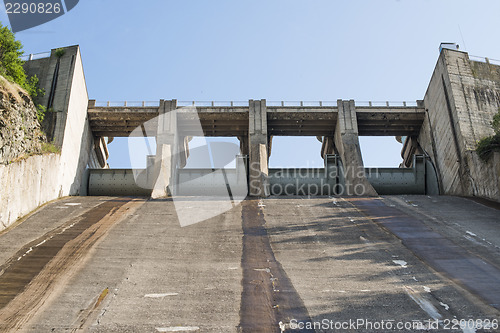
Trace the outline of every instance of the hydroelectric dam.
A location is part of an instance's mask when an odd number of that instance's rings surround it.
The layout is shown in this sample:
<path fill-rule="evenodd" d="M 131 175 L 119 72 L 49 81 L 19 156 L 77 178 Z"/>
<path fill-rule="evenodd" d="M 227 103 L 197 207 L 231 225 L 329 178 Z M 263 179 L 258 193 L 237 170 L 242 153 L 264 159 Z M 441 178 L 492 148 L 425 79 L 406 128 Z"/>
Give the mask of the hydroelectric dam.
<path fill-rule="evenodd" d="M 49 140 L 61 149 L 58 153 L 34 156 L 0 167 L 0 331 L 47 332 L 227 332 L 418 331 L 499 332 L 500 306 L 500 153 L 495 151 L 487 162 L 480 159 L 475 150 L 478 141 L 495 133 L 490 123 L 500 107 L 500 62 L 474 56 L 443 43 L 425 95 L 408 102 L 359 102 L 351 100 L 289 102 L 254 99 L 243 102 L 182 102 L 171 98 L 150 102 L 99 102 L 88 96 L 79 45 L 28 56 L 25 66 L 28 75 L 36 74 L 45 93 L 40 102 L 50 110 L 43 125 Z M 279 136 L 315 136 L 321 143 L 322 168 L 269 168 L 273 138 Z M 402 144 L 402 164 L 397 168 L 365 168 L 359 142 L 359 136 L 395 136 Z M 109 169 L 107 145 L 116 137 L 142 138 L 146 147 L 151 137 L 157 145 L 144 157 L 146 168 Z M 222 144 L 204 148 L 214 164 L 212 168 L 186 168 L 196 137 L 236 137 L 240 145 Z"/>

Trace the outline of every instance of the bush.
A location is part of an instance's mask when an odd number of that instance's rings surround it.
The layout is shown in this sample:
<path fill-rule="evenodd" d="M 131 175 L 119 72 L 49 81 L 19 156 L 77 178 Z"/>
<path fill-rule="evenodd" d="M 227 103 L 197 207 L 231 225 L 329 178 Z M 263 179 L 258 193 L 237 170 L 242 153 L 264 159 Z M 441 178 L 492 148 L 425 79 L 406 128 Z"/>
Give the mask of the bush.
<path fill-rule="evenodd" d="M 500 134 L 500 108 L 499 111 L 493 118 L 492 124 L 493 128 L 494 129 L 496 134 Z"/>
<path fill-rule="evenodd" d="M 484 138 L 479 141 L 476 148 L 476 151 L 480 158 L 485 162 L 489 160 L 491 156 L 494 151 L 500 151 L 500 108 L 499 111 L 493 118 L 492 125 L 495 132 L 495 135 Z"/>

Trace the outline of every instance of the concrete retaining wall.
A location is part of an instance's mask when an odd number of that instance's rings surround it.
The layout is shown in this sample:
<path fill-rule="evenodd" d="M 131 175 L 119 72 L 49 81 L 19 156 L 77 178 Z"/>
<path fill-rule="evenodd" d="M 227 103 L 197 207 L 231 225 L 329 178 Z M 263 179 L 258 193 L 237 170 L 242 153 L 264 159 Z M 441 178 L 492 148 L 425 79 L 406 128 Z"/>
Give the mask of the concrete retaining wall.
<path fill-rule="evenodd" d="M 53 49 L 50 57 L 26 62 L 26 69 L 29 75 L 38 75 L 40 82 L 40 86 L 45 88 L 46 95 L 38 102 L 48 107 L 49 97 L 53 93 L 52 107 L 55 113 L 52 118 L 53 140 L 61 150 L 60 154 L 56 154 L 33 156 L 25 160 L 0 167 L 0 178 L 2 186 L 0 190 L 0 230 L 6 228 L 22 216 L 28 213 L 43 203 L 68 195 L 87 195 L 87 184 L 85 174 L 88 166 L 93 168 L 106 167 L 105 161 L 107 157 L 101 145 L 95 145 L 94 140 L 87 117 L 88 97 L 79 46 L 66 47 L 63 57 L 58 58 Z M 99 163 L 98 153 L 103 163 Z"/>
<path fill-rule="evenodd" d="M 32 211 L 40 205 L 64 195 L 60 175 L 61 154 L 49 154 L 32 156 L 24 160 L 6 165 L 0 165 L 0 198 L 0 231 L 11 225 L 20 217 Z"/>

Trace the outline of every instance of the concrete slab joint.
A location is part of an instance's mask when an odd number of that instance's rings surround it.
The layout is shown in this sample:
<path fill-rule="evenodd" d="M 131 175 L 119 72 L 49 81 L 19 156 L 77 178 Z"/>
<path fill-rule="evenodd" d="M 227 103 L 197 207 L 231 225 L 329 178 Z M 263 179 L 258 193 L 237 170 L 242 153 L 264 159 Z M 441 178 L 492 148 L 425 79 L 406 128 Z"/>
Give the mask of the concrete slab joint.
<path fill-rule="evenodd" d="M 370 196 L 377 196 L 377 193 L 366 177 L 365 170 L 363 164 L 359 142 L 358 133 L 358 127 L 354 100 L 345 101 L 343 100 L 337 100 L 338 110 L 338 116 L 334 139 L 335 143 L 343 164 L 343 171 L 345 179 L 345 185 L 340 194 L 347 195 Z"/>
<path fill-rule="evenodd" d="M 266 197 L 270 195 L 268 176 L 268 141 L 267 118 L 266 100 L 249 100 L 249 178 L 249 196 L 257 196 Z"/>

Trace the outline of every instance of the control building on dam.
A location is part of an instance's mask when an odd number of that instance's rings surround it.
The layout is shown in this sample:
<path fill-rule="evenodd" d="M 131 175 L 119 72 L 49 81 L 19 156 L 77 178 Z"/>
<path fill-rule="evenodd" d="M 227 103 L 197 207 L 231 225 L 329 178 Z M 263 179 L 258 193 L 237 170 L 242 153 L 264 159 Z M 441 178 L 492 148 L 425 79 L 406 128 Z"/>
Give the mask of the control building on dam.
<path fill-rule="evenodd" d="M 244 103 L 228 102 L 181 103 L 175 100 L 160 100 L 154 103 L 148 102 L 100 103 L 88 97 L 79 46 L 64 47 L 64 52 L 53 50 L 48 54 L 30 55 L 25 64 L 28 75 L 37 75 L 46 93 L 39 102 L 50 110 L 44 122 L 46 134 L 62 150 L 58 155 L 38 156 L 15 165 L 1 166 L 0 175 L 3 185 L 0 217 L 4 227 L 43 203 L 66 195 L 150 195 L 156 198 L 171 195 L 194 195 L 265 196 L 282 194 L 317 195 L 435 194 L 479 197 L 500 201 L 500 153 L 496 152 L 487 162 L 481 160 L 475 151 L 478 140 L 494 134 L 491 122 L 500 107 L 500 62 L 475 57 L 443 43 L 425 96 L 415 102 L 395 103 L 358 103 L 353 100 L 338 100 L 334 102 L 272 102 L 257 98 Z M 322 143 L 320 154 L 324 160 L 324 169 L 272 169 L 267 164 L 272 151 L 272 141 L 274 136 L 316 136 Z M 156 151 L 148 156 L 146 169 L 109 169 L 106 161 L 108 157 L 107 143 L 114 137 L 156 137 Z M 238 137 L 240 145 L 230 161 L 222 156 L 223 163 L 211 169 L 185 169 L 191 138 L 196 136 L 217 137 Z M 364 169 L 358 136 L 395 136 L 403 143 L 402 156 L 404 161 L 399 168 Z"/>

